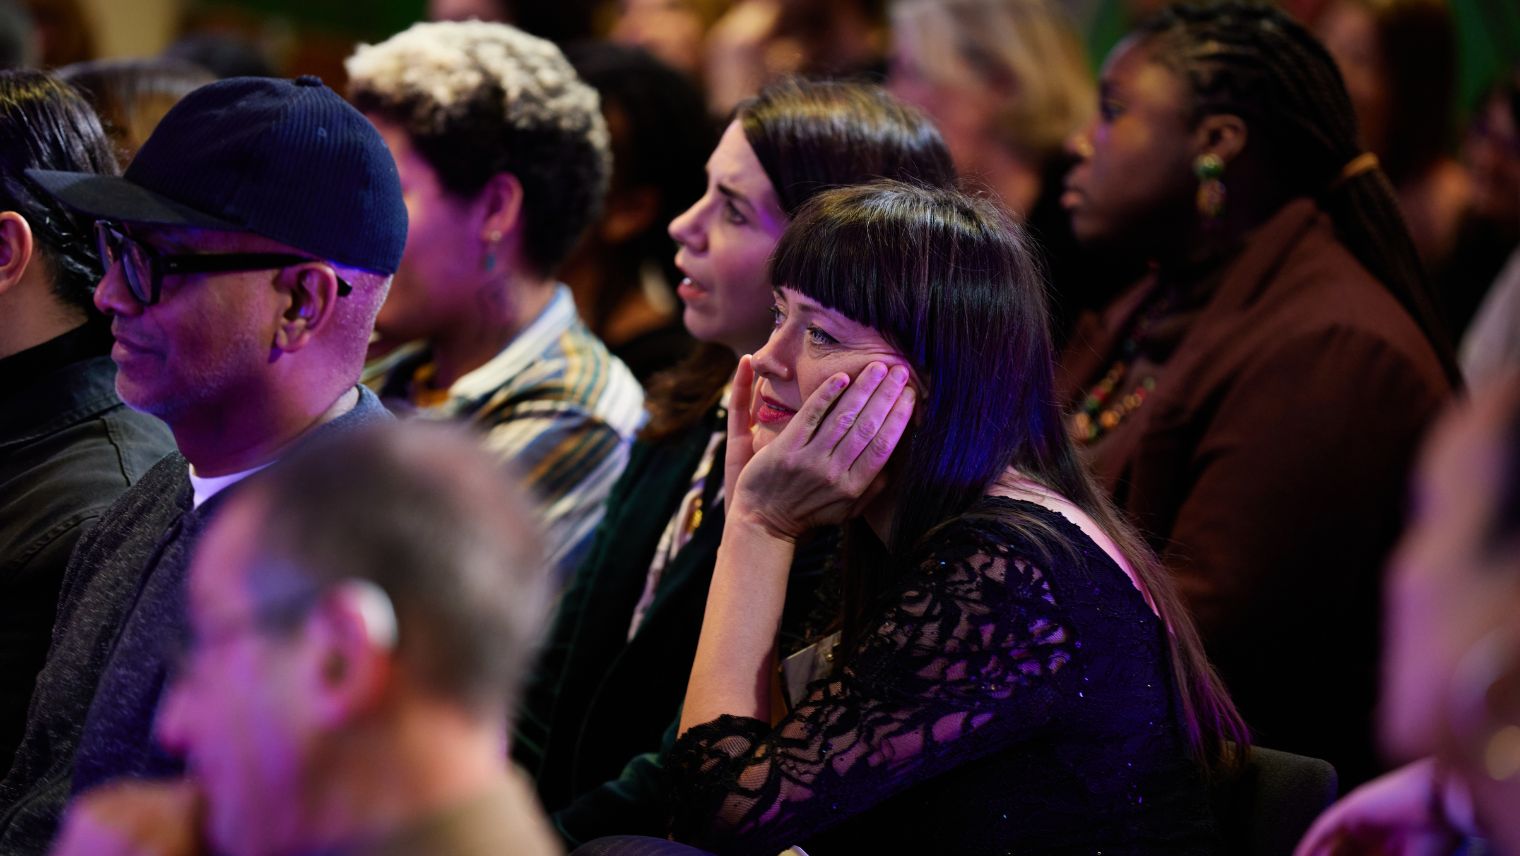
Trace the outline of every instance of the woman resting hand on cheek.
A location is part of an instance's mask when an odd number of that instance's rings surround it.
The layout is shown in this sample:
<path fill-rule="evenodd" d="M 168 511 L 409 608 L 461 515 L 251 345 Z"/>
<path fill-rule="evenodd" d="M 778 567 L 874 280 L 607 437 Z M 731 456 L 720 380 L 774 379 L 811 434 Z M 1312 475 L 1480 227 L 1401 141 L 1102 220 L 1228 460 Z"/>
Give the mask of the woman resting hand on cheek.
<path fill-rule="evenodd" d="M 1241 742 L 1245 731 L 1200 652 L 1195 633 L 1152 558 L 1097 492 L 1075 457 L 1055 407 L 1042 284 L 1021 232 L 993 205 L 955 192 L 884 182 L 822 193 L 793 217 L 773 256 L 774 327 L 766 347 L 740 364 L 730 416 L 726 468 L 728 510 L 677 741 L 668 761 L 675 776 L 677 838 L 728 853 L 772 853 L 799 842 L 814 856 L 832 852 L 977 852 L 1079 848 L 1171 853 L 1210 853 L 1214 837 L 1203 783 L 1208 766 L 1226 763 L 1225 740 Z M 776 637 L 796 540 L 813 527 L 845 523 L 839 656 L 785 716 L 773 717 Z"/>

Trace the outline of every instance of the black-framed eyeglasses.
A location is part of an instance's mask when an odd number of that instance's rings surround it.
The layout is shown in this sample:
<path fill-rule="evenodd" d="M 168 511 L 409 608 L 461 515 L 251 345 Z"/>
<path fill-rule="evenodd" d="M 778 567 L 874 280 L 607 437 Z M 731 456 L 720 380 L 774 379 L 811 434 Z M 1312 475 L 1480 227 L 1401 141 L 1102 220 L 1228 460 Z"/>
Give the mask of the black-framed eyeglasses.
<path fill-rule="evenodd" d="M 274 269 L 321 260 L 306 256 L 283 253 L 165 254 L 159 252 L 126 234 L 117 223 L 102 220 L 95 223 L 97 250 L 106 271 L 119 262 L 130 290 L 136 300 L 144 306 L 156 304 L 160 298 L 163 277 L 171 275 L 201 273 L 218 273 Z M 353 287 L 341 277 L 337 277 L 339 296 L 347 296 Z"/>

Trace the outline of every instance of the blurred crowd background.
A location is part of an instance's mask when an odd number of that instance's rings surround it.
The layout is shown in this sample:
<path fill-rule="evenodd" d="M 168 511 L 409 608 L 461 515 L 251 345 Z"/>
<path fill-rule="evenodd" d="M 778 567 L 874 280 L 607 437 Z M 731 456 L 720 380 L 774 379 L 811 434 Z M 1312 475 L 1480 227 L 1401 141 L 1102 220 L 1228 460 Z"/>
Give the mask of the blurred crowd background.
<path fill-rule="evenodd" d="M 215 41 L 231 63 L 234 44 L 247 50 L 246 62 L 262 61 L 270 72 L 286 77 L 313 72 L 341 90 L 343 61 L 357 41 L 378 41 L 418 20 L 463 19 L 500 20 L 562 44 L 590 37 L 640 45 L 715 89 L 736 81 L 713 78 L 711 58 L 718 46 L 749 47 L 771 72 L 885 67 L 890 53 L 890 6 L 888 0 L 410 0 L 7 0 L 0 7 L 19 6 L 35 23 L 30 46 L 3 45 L 0 62 L 19 65 L 17 51 L 32 51 L 37 66 L 52 68 L 90 59 L 153 56 L 165 51 L 185 53 L 197 42 Z M 1418 3 L 1389 0 L 1284 0 L 1283 5 L 1300 20 L 1314 24 L 1328 41 L 1325 25 L 1356 39 L 1370 29 L 1414 39 L 1423 72 L 1438 71 L 1443 57 L 1437 42 L 1449 35 L 1454 74 L 1449 102 L 1455 123 L 1467 119 L 1477 108 L 1486 87 L 1520 56 L 1520 5 L 1506 0 L 1428 0 Z M 1166 5 L 1158 0 L 1061 0 L 1084 42 L 1085 54 L 1094 68 L 1134 23 Z M 6 39 L 14 41 L 14 27 L 5 26 Z M 1404 22 L 1387 20 L 1401 11 Z"/>
<path fill-rule="evenodd" d="M 1069 250 L 1058 196 L 1069 158 L 1063 144 L 1093 117 L 1097 67 L 1126 31 L 1164 5 L 1160 0 L 1085 0 L 1003 5 L 934 0 L 322 0 L 0 0 L 0 65 L 57 69 L 95 95 L 98 109 L 120 115 L 111 131 L 127 156 L 174 100 L 214 76 L 316 74 L 340 92 L 347 84 L 343 61 L 359 43 L 375 43 L 419 20 L 504 21 L 560 44 L 621 117 L 612 121 L 624 148 L 610 206 L 625 217 L 609 217 L 565 271 L 584 319 L 641 377 L 683 347 L 670 291 L 657 280 L 672 281 L 664 224 L 699 194 L 697 167 L 716 127 L 739 101 L 785 75 L 862 77 L 885 82 L 894 93 L 927 110 L 947 139 L 961 175 L 992 191 L 1051 247 L 1057 338 L 1067 319 L 1103 296 L 1084 292 L 1133 279 L 1136 266 L 1119 259 L 1091 260 Z M 1342 68 L 1365 142 L 1392 181 L 1453 341 L 1459 343 L 1520 236 L 1520 139 L 1508 103 L 1520 90 L 1520 5 L 1509 0 L 1282 0 L 1282 5 L 1323 39 Z M 641 48 L 661 63 L 651 68 L 641 54 L 606 54 L 607 43 Z M 704 102 L 711 121 L 703 125 L 696 100 Z"/>

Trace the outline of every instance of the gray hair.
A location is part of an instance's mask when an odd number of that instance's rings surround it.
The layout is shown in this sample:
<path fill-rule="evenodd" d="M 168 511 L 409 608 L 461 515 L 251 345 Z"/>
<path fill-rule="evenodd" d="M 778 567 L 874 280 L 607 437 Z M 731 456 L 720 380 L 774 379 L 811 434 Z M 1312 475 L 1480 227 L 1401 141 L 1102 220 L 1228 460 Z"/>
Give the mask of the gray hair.
<path fill-rule="evenodd" d="M 320 592 L 354 579 L 378 587 L 393 603 L 397 621 L 396 654 L 416 682 L 430 692 L 487 716 L 510 709 L 537 644 L 549 604 L 549 571 L 542 554 L 534 518 L 513 476 L 460 428 L 430 423 L 388 423 L 323 437 L 304 446 L 249 485 L 260 514 L 259 573 L 249 578 L 255 600 L 271 601 L 299 586 Z"/>
<path fill-rule="evenodd" d="M 344 63 L 350 78 L 350 98 L 359 109 L 401 126 L 447 190 L 462 198 L 474 198 L 495 174 L 511 173 L 523 184 L 527 260 L 545 273 L 552 272 L 598 215 L 611 173 L 610 141 L 596 91 L 582 82 L 556 45 L 507 25 L 473 21 L 419 23 L 379 44 L 362 46 Z"/>

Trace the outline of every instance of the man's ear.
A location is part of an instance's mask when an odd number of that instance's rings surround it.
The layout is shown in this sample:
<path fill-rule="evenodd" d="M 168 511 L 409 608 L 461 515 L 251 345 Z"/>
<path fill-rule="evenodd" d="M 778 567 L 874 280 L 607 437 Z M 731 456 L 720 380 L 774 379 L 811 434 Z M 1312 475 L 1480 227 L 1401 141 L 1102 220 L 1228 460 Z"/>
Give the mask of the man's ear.
<path fill-rule="evenodd" d="M 386 593 L 371 583 L 353 580 L 337 584 L 319 603 L 308 620 L 307 683 L 313 702 L 312 708 L 323 725 L 336 728 L 380 704 L 392 682 L 397 627 L 394 609 Z"/>
<path fill-rule="evenodd" d="M 0 211 L 0 294 L 4 294 L 20 282 L 33 256 L 34 248 L 33 235 L 28 222 L 22 215 L 14 211 Z"/>
<path fill-rule="evenodd" d="M 1244 120 L 1233 114 L 1222 113 L 1206 115 L 1198 124 L 1194 132 L 1195 158 L 1207 154 L 1215 154 L 1228 166 L 1245 148 L 1248 138 L 1248 129 Z"/>
<path fill-rule="evenodd" d="M 306 347 L 320 330 L 331 322 L 339 295 L 338 276 L 331 264 L 315 261 L 281 269 L 276 279 L 276 286 L 286 298 L 282 304 L 272 347 L 277 351 L 291 353 Z"/>

